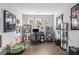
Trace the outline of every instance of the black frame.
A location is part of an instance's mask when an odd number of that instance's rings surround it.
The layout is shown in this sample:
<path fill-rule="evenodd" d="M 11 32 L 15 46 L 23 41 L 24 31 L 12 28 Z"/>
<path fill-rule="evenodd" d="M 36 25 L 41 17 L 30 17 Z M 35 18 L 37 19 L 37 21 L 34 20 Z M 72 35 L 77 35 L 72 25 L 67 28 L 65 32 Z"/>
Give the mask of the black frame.
<path fill-rule="evenodd" d="M 6 10 L 3 11 L 4 21 L 4 32 L 11 32 L 16 30 L 16 16 L 10 12 Z M 8 19 L 9 19 L 9 20 L 8 21 Z M 11 22 L 13 23 L 10 23 Z"/>
<path fill-rule="evenodd" d="M 71 8 L 71 15 L 70 19 L 71 23 L 70 22 L 71 28 L 71 30 L 79 30 L 79 28 L 75 27 L 73 27 L 72 20 L 73 18 L 77 20 L 77 13 L 74 17 L 73 14 L 72 16 L 73 12 L 79 10 L 79 3 L 77 4 Z M 73 10 L 74 10 L 74 11 L 73 11 Z"/>
<path fill-rule="evenodd" d="M 61 25 L 62 24 L 58 24 L 58 19 L 62 19 L 61 20 L 63 24 L 63 14 L 62 14 L 57 17 L 56 18 L 56 30 L 61 30 Z M 59 25 L 60 27 L 58 27 Z"/>
<path fill-rule="evenodd" d="M 0 34 L 0 47 L 2 47 L 2 36 Z"/>

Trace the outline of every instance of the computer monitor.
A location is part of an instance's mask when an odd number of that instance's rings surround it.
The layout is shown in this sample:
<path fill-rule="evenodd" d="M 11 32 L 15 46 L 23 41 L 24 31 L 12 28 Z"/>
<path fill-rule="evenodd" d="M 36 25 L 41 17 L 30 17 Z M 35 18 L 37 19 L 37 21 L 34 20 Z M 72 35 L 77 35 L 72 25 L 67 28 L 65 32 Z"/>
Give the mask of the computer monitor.
<path fill-rule="evenodd" d="M 39 32 L 39 29 L 33 29 L 33 32 Z"/>

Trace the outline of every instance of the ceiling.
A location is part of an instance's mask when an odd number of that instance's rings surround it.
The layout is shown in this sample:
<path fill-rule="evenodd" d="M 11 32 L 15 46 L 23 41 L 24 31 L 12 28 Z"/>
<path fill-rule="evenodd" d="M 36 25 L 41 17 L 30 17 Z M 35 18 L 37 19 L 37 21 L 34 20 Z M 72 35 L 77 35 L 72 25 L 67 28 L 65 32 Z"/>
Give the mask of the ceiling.
<path fill-rule="evenodd" d="M 12 5 L 18 9 L 18 10 L 24 14 L 52 14 L 57 10 L 60 8 L 65 6 L 69 4 L 70 3 L 13 3 L 9 5 Z"/>
<path fill-rule="evenodd" d="M 52 14 L 57 10 L 62 7 L 68 5 L 68 3 L 18 3 L 14 4 L 11 4 L 24 14 Z"/>
<path fill-rule="evenodd" d="M 25 3 L 21 4 L 13 4 L 14 6 L 18 8 L 18 10 L 19 10 L 24 14 L 52 14 L 59 8 L 64 6 L 68 4 L 69 3 Z"/>

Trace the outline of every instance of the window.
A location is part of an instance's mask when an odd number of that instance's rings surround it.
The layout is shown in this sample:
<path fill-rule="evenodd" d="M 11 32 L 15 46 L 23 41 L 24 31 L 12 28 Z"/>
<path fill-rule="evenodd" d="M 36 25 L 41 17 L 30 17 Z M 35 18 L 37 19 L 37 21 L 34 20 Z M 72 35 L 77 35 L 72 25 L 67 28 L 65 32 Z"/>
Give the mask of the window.
<path fill-rule="evenodd" d="M 28 18 L 28 24 L 33 25 L 34 23 L 34 18 Z"/>
<path fill-rule="evenodd" d="M 45 25 L 49 23 L 48 19 L 44 19 L 43 25 L 44 23 Z"/>
<path fill-rule="evenodd" d="M 43 18 L 39 17 L 41 18 L 28 18 L 28 24 L 32 25 L 35 24 L 45 24 L 45 25 L 49 24 L 49 19 L 47 18 Z"/>
<path fill-rule="evenodd" d="M 43 19 L 39 18 L 35 18 L 35 24 L 41 24 L 41 20 Z"/>

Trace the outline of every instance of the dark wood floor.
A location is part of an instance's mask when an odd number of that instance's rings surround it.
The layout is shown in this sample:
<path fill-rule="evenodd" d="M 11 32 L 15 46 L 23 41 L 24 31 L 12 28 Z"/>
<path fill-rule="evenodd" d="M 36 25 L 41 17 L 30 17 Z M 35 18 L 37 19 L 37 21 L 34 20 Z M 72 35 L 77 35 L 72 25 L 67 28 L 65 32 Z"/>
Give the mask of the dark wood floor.
<path fill-rule="evenodd" d="M 64 51 L 58 46 L 54 44 L 56 43 L 51 42 L 48 42 L 44 43 L 36 45 L 32 45 L 29 43 L 26 44 L 27 48 L 28 47 L 25 51 L 20 54 L 23 55 L 66 55 L 66 51 Z"/>

